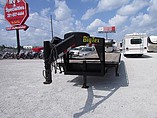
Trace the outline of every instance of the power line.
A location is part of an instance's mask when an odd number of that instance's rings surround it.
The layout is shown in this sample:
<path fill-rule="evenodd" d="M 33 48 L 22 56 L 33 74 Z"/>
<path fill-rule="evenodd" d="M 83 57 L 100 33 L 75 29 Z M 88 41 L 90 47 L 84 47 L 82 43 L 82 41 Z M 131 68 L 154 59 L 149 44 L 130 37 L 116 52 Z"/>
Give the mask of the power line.
<path fill-rule="evenodd" d="M 29 25 L 29 27 L 35 29 L 39 29 L 46 32 L 50 33 L 52 33 L 52 30 L 43 29 L 36 26 L 33 26 Z M 62 36 L 57 32 L 53 31 L 54 33 L 60 36 Z M 4 19 L 0 19 L 1 20 L 6 22 L 6 20 Z M 53 34 L 51 34 L 51 35 L 52 35 Z"/>
<path fill-rule="evenodd" d="M 35 26 L 28 26 L 34 29 L 39 29 L 43 31 L 45 31 L 51 33 L 53 32 L 50 30 L 43 29 Z M 57 32 L 53 31 L 54 33 L 60 36 L 62 35 Z"/>
<path fill-rule="evenodd" d="M 46 23 L 45 22 L 48 23 L 50 23 L 56 20 L 50 19 L 50 20 L 47 18 L 39 17 L 41 18 L 34 18 L 34 17 L 32 18 L 39 21 L 40 19 L 40 22 Z M 55 27 L 55 28 L 60 30 L 62 28 L 58 26 L 59 27 Z M 46 22 L 46 21 L 47 21 L 48 22 Z M 54 26 L 54 23 L 53 24 Z"/>
<path fill-rule="evenodd" d="M 45 31 L 51 33 L 51 34 L 53 38 L 53 34 L 52 33 L 56 34 L 60 36 L 61 36 L 61 34 L 53 30 L 55 29 L 52 29 L 52 24 L 51 25 L 51 30 L 44 29 L 34 26 L 29 25 L 29 27 L 36 29 L 41 29 L 39 30 Z M 52 23 L 52 21 L 52 19 L 53 21 L 52 16 L 50 20 L 49 19 L 40 17 L 41 20 L 39 20 L 43 22 L 48 21 L 48 23 Z M 1 20 L 6 22 L 6 20 L 4 19 L 0 19 Z M 36 19 L 38 20 L 40 19 L 34 18 L 32 19 Z M 55 27 L 58 29 L 61 29 L 57 27 Z"/>
<path fill-rule="evenodd" d="M 50 32 L 52 31 L 40 28 L 34 26 L 30 26 L 30 25 L 28 26 L 35 29 L 39 29 L 45 31 Z"/>
<path fill-rule="evenodd" d="M 47 18 L 42 17 L 34 18 L 33 16 L 33 19 L 43 21 L 41 22 L 45 22 L 52 23 L 50 22 L 52 21 Z"/>

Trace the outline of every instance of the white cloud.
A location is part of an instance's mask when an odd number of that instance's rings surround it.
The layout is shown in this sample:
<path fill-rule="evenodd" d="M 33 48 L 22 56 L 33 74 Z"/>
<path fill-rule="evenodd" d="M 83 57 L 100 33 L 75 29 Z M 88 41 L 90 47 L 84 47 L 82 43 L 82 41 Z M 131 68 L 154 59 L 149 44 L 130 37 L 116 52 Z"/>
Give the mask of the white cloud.
<path fill-rule="evenodd" d="M 85 30 L 84 29 L 84 26 L 81 22 L 81 21 L 76 20 L 75 22 L 76 30 L 81 31 Z"/>
<path fill-rule="evenodd" d="M 50 25 L 50 18 L 47 18 L 40 15 L 39 13 L 35 12 L 30 14 L 28 19 L 26 23 L 27 24 L 28 24 L 35 27 L 43 28 L 48 29 L 48 28 Z"/>
<path fill-rule="evenodd" d="M 4 17 L 4 15 L 0 14 L 0 24 L 3 24 L 5 22 Z"/>
<path fill-rule="evenodd" d="M 142 17 L 138 16 L 139 19 L 137 19 L 142 21 L 139 21 L 139 26 L 146 26 L 150 24 L 151 24 L 152 19 L 151 16 L 147 15 L 149 14 L 143 14 L 145 15 L 140 16 Z"/>
<path fill-rule="evenodd" d="M 121 26 L 127 19 L 129 17 L 125 16 L 117 15 L 115 16 L 109 20 L 109 25 L 113 26 L 111 25 L 113 25 L 117 27 Z"/>
<path fill-rule="evenodd" d="M 6 1 L 7 0 L 0 0 L 0 4 L 5 5 Z"/>
<path fill-rule="evenodd" d="M 88 26 L 87 27 L 87 31 L 90 31 L 88 32 L 93 31 L 97 32 L 98 27 L 101 26 L 105 26 L 105 24 L 102 20 L 98 19 L 96 19 Z"/>
<path fill-rule="evenodd" d="M 88 9 L 84 15 L 83 15 L 81 19 L 84 20 L 86 20 L 93 16 L 97 11 L 95 10 L 97 9 L 90 8 L 92 9 Z"/>
<path fill-rule="evenodd" d="M 69 18 L 71 18 L 71 13 L 72 13 L 68 6 L 67 5 L 65 1 L 61 1 L 55 0 L 55 6 L 56 8 L 54 12 L 56 20 L 61 20 L 59 21 L 64 20 L 65 20 Z"/>
<path fill-rule="evenodd" d="M 122 7 L 118 10 L 118 14 L 123 15 L 132 15 L 136 13 L 143 8 L 149 5 L 148 1 L 144 0 L 134 0 L 132 3 Z"/>
<path fill-rule="evenodd" d="M 149 6 L 147 9 L 148 12 L 146 13 L 139 13 L 137 16 L 131 17 L 130 21 L 131 21 L 130 25 L 130 29 L 132 29 L 132 30 L 140 32 L 141 30 L 141 32 L 145 32 L 149 34 L 155 33 L 154 34 L 154 35 L 157 34 L 157 27 L 156 29 L 157 25 L 157 18 L 156 20 L 157 7 L 156 9 L 157 0 L 151 0 L 149 4 Z"/>
<path fill-rule="evenodd" d="M 127 1 L 129 0 L 100 0 L 97 7 L 98 7 L 98 11 L 102 12 L 100 11 L 106 11 L 116 9 L 129 2 Z"/>
<path fill-rule="evenodd" d="M 0 31 L 0 37 L 1 35 L 0 42 L 0 46 L 1 44 L 8 45 L 16 45 L 16 42 L 15 31 L 6 31 L 5 27 L 7 26 L 4 26 L 4 23 L 3 25 L 4 27 L 1 28 Z"/>
<path fill-rule="evenodd" d="M 121 1 L 117 0 L 101 0 L 97 3 L 99 4 L 94 8 L 91 8 L 87 10 L 85 14 L 82 16 L 82 20 L 87 20 L 88 19 L 97 13 L 104 12 L 104 11 L 108 11 L 116 9 L 122 6 L 123 5 L 127 4 L 129 0 L 119 0 Z"/>
<path fill-rule="evenodd" d="M 151 0 L 150 3 L 150 5 L 147 10 L 148 10 L 149 13 L 155 17 L 157 12 L 157 6 L 156 8 L 157 2 L 157 0 Z"/>
<path fill-rule="evenodd" d="M 139 15 L 133 18 L 132 19 L 131 24 L 133 27 L 140 28 L 144 27 L 151 26 L 151 25 L 153 21 L 152 17 L 150 15 L 146 14 L 139 14 Z"/>
<path fill-rule="evenodd" d="M 74 19 L 70 18 L 72 19 L 68 19 L 63 21 L 56 21 L 55 19 L 54 24 L 54 31 L 55 35 L 59 36 L 63 38 L 63 36 L 66 32 L 73 31 L 75 28 L 74 23 Z"/>
<path fill-rule="evenodd" d="M 151 4 L 149 0 L 135 0 L 130 3 L 121 7 L 117 12 L 117 13 L 114 17 L 109 20 L 109 24 L 115 24 L 117 29 L 116 33 L 111 36 L 116 39 L 118 37 L 120 38 L 118 39 L 123 39 L 124 35 L 128 33 L 132 33 L 136 32 L 147 33 L 149 35 L 150 33 L 157 32 L 155 26 L 152 25 L 157 24 L 157 22 L 156 18 L 152 15 L 150 11 L 154 11 L 152 10 L 152 6 L 154 6 L 154 2 Z M 149 6 L 148 12 L 145 12 L 144 8 L 148 8 Z M 153 13 L 156 14 L 157 11 Z M 154 32 L 151 32 L 152 31 Z"/>
<path fill-rule="evenodd" d="M 80 0 L 83 2 L 90 2 L 95 1 L 97 0 Z"/>
<path fill-rule="evenodd" d="M 27 31 L 20 30 L 20 39 L 21 45 L 37 45 L 41 46 L 43 45 L 43 41 L 45 40 L 49 40 L 51 39 L 50 24 L 50 19 L 44 17 L 39 14 L 40 13 L 34 12 L 36 13 L 30 13 L 28 20 L 27 19 L 26 23 L 29 27 Z M 14 38 L 14 42 L 13 40 L 9 42 L 15 43 L 13 44 L 16 45 L 16 36 L 14 31 L 9 31 L 14 34 L 12 35 L 8 33 L 10 32 L 5 32 L 9 34 L 10 35 L 5 35 L 7 36 L 2 38 L 9 40 L 11 39 L 9 38 Z"/>
<path fill-rule="evenodd" d="M 50 11 L 52 9 L 48 8 L 43 9 L 40 13 L 41 13 L 41 16 L 45 16 L 46 17 Z"/>
<path fill-rule="evenodd" d="M 64 0 L 58 1 L 60 0 L 55 0 L 55 6 L 56 8 L 54 12 L 55 16 L 54 25 L 54 35 L 59 36 L 62 38 L 63 38 L 63 35 L 68 32 L 71 31 L 84 31 L 84 27 L 82 23 L 80 23 L 82 22 L 73 18 L 75 17 L 73 17 L 71 9 L 69 8 Z"/>

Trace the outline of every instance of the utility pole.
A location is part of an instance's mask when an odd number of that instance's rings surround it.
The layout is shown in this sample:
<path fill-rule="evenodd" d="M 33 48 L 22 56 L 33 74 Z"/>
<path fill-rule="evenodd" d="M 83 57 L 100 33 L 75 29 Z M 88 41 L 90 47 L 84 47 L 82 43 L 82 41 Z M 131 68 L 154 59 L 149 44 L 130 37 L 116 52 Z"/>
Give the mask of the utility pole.
<path fill-rule="evenodd" d="M 50 16 L 51 20 L 51 37 L 53 40 L 53 26 L 52 15 Z"/>
<path fill-rule="evenodd" d="M 106 31 L 106 41 L 108 38 L 107 32 Z"/>

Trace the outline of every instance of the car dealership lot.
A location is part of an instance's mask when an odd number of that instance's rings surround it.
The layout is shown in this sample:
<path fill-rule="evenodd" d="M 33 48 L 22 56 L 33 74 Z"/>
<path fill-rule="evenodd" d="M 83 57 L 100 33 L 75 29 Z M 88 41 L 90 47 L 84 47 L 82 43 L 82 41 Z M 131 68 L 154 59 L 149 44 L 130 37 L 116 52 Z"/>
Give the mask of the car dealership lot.
<path fill-rule="evenodd" d="M 91 86 L 87 89 L 82 89 L 82 76 L 58 74 L 53 74 L 53 80 L 52 84 L 48 85 L 43 85 L 44 77 L 42 76 L 42 72 L 44 68 L 44 61 L 36 59 L 34 60 L 18 60 L 12 59 L 4 60 L 0 60 L 0 118 L 102 118 L 106 117 L 111 118 L 156 118 L 157 116 L 157 74 L 156 70 L 157 66 L 157 53 L 149 53 L 141 58 L 127 58 L 122 56 L 121 63 L 119 70 L 120 77 L 115 77 L 114 73 L 114 69 L 109 69 L 104 77 L 87 77 L 88 85 Z"/>

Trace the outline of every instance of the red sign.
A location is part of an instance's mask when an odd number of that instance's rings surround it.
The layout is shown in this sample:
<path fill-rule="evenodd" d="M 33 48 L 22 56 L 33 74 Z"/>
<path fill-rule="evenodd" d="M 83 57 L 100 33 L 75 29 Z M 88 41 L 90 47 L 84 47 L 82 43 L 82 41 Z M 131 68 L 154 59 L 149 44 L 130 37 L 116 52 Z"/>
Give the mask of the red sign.
<path fill-rule="evenodd" d="M 116 26 L 113 26 L 109 27 L 99 27 L 98 30 L 99 33 L 115 33 L 116 32 L 115 27 Z"/>
<path fill-rule="evenodd" d="M 12 25 L 23 25 L 27 19 L 29 15 L 28 5 L 25 0 L 7 0 L 7 2 L 5 6 L 4 7 L 4 11 L 5 19 Z"/>
<path fill-rule="evenodd" d="M 6 29 L 7 31 L 19 29 L 23 29 L 25 32 L 29 27 L 28 26 L 24 24 L 25 25 L 20 25 L 16 26 L 6 27 Z"/>

